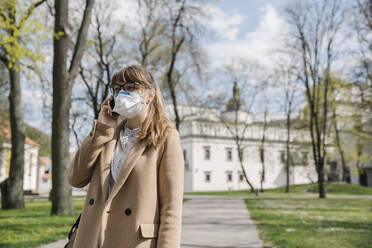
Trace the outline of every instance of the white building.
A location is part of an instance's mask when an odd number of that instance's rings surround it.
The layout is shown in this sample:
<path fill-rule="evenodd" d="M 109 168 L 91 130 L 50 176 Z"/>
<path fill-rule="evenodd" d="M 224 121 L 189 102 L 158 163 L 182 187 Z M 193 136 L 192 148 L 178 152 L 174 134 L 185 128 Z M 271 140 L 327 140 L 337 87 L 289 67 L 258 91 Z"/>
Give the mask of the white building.
<path fill-rule="evenodd" d="M 49 193 L 52 187 L 52 167 L 51 160 L 50 156 L 39 156 L 39 160 L 38 158 L 39 163 L 37 175 L 37 181 L 36 192 L 37 192 L 41 195 L 49 195 Z"/>
<path fill-rule="evenodd" d="M 263 123 L 252 121 L 252 116 L 244 110 L 244 100 L 233 101 L 239 98 L 239 90 L 236 86 L 234 90 L 235 98 L 231 99 L 227 105 L 226 111 L 220 113 L 217 108 L 190 106 L 179 104 L 177 108 L 182 120 L 179 130 L 185 162 L 185 178 L 184 187 L 185 191 L 231 190 L 250 189 L 244 177 L 238 156 L 237 144 L 234 137 L 237 132 L 243 138 L 241 146 L 244 147 L 243 158 L 243 165 L 248 178 L 255 188 L 260 188 L 262 170 L 261 153 L 260 149 L 263 132 Z M 272 121 L 267 124 L 264 147 L 265 177 L 263 184 L 263 189 L 274 188 L 286 185 L 285 157 L 286 151 L 286 130 L 284 121 Z M 290 167 L 290 184 L 300 184 L 317 182 L 317 175 L 313 161 L 309 132 L 292 130 L 291 143 L 291 160 L 294 165 Z M 342 173 L 337 169 L 327 165 L 325 179 L 332 173 Z M 174 120 L 173 106 L 166 103 L 166 111 L 170 118 Z M 234 131 L 235 112 L 237 113 L 238 131 Z"/>
<path fill-rule="evenodd" d="M 344 154 L 348 176 L 347 181 L 352 184 L 372 187 L 372 136 L 372 113 L 372 109 L 363 102 L 362 98 L 368 102 L 372 97 L 372 93 L 369 87 L 364 85 L 363 83 L 358 85 L 354 84 L 346 83 L 342 87 L 338 86 L 339 88 L 335 95 L 336 109 L 336 113 L 338 117 L 337 122 L 338 130 L 339 128 L 340 141 Z"/>
<path fill-rule="evenodd" d="M 39 153 L 40 145 L 27 136 L 25 139 L 24 166 L 24 177 L 23 186 L 25 194 L 33 194 L 46 193 L 50 191 L 51 180 L 50 176 L 46 175 L 45 170 L 47 166 L 48 171 L 50 166 L 48 161 L 49 157 L 45 158 L 47 159 L 40 160 Z M 0 145 L 0 183 L 9 177 L 10 164 L 11 156 L 11 145 L 10 141 L 11 137 L 10 127 L 2 127 L 2 132 L 5 139 Z"/>

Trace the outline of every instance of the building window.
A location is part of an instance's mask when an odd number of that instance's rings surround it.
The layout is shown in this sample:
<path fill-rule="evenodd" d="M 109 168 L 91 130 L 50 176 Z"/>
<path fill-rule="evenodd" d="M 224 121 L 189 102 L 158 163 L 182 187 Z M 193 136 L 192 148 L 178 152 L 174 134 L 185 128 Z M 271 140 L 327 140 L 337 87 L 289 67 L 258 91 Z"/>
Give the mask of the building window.
<path fill-rule="evenodd" d="M 239 172 L 239 181 L 242 182 L 244 181 L 244 176 L 243 172 Z"/>
<path fill-rule="evenodd" d="M 190 169 L 189 162 L 186 156 L 187 154 L 186 149 L 183 149 L 183 153 L 184 161 L 185 168 L 188 172 Z"/>
<path fill-rule="evenodd" d="M 285 154 L 285 151 L 280 151 L 280 159 L 281 163 L 285 164 L 286 163 L 285 156 L 286 158 Z"/>
<path fill-rule="evenodd" d="M 209 183 L 210 181 L 211 183 L 211 172 L 209 171 L 204 171 L 205 179 L 204 181 Z"/>
<path fill-rule="evenodd" d="M 189 171 L 190 169 L 189 162 L 185 160 L 184 162 L 185 170 Z"/>
<path fill-rule="evenodd" d="M 302 160 L 304 165 L 308 165 L 308 153 L 309 152 L 305 151 L 303 152 L 302 153 Z"/>
<path fill-rule="evenodd" d="M 226 161 L 232 161 L 232 148 L 226 148 Z"/>
<path fill-rule="evenodd" d="M 232 182 L 232 171 L 226 171 L 226 174 L 227 178 L 226 176 L 227 182 Z"/>
<path fill-rule="evenodd" d="M 204 160 L 210 160 L 210 146 L 204 146 Z"/>

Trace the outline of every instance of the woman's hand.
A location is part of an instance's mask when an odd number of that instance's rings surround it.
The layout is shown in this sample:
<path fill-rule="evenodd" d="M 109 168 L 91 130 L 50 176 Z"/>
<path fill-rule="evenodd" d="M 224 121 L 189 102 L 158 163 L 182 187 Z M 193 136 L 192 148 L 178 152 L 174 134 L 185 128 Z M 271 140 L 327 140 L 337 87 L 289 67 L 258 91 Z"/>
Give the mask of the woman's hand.
<path fill-rule="evenodd" d="M 109 102 L 113 98 L 112 94 L 111 96 L 104 100 L 101 105 L 101 109 L 99 113 L 98 120 L 100 122 L 107 125 L 112 127 L 116 127 L 117 126 L 117 122 L 119 115 L 117 114 L 113 114 Z"/>

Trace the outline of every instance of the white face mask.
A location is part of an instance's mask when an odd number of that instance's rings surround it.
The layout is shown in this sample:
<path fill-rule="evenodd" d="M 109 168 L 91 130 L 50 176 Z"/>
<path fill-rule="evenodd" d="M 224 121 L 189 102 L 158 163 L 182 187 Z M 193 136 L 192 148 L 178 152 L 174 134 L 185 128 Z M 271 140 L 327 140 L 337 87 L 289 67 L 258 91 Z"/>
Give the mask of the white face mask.
<path fill-rule="evenodd" d="M 144 95 L 147 90 L 144 93 L 140 94 L 137 92 L 129 92 L 122 90 L 119 91 L 119 92 L 114 95 L 114 99 L 115 105 L 112 111 L 117 113 L 126 118 L 132 118 L 139 114 L 141 111 L 143 106 L 142 105 L 146 106 L 141 97 Z"/>

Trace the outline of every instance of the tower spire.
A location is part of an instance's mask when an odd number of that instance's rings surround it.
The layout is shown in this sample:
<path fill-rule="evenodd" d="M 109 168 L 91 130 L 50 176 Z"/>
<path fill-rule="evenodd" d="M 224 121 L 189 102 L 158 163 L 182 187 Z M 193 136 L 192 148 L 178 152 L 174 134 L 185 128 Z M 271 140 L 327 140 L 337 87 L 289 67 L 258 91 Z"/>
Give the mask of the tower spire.
<path fill-rule="evenodd" d="M 226 106 L 226 110 L 229 111 L 236 111 L 241 110 L 245 111 L 246 109 L 245 101 L 241 98 L 240 94 L 240 90 L 236 80 L 235 78 L 234 82 L 232 98 L 229 99 Z"/>

